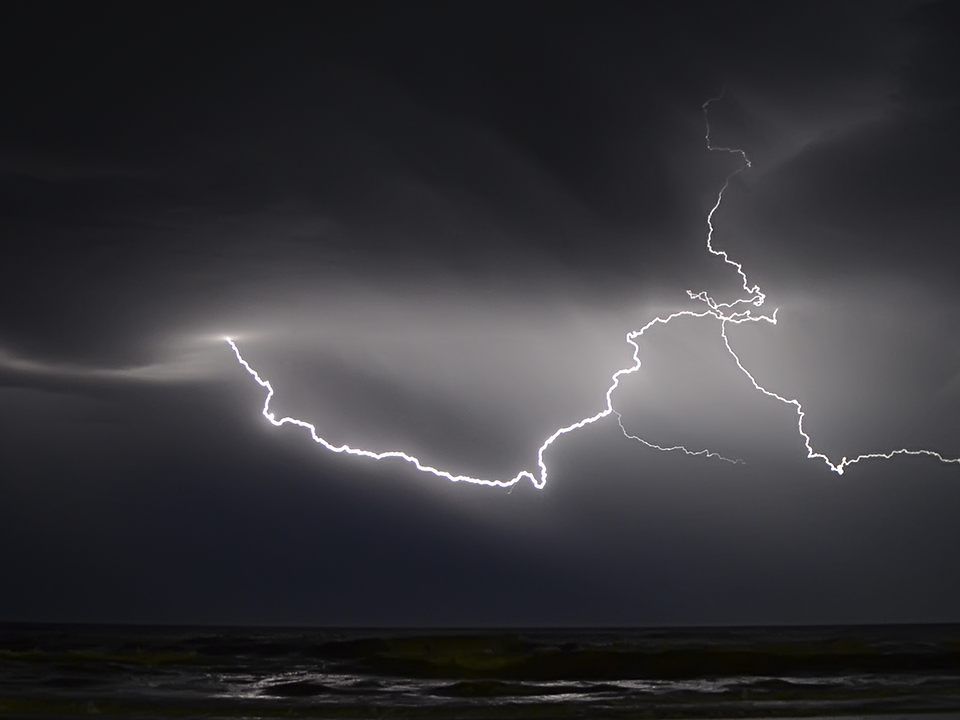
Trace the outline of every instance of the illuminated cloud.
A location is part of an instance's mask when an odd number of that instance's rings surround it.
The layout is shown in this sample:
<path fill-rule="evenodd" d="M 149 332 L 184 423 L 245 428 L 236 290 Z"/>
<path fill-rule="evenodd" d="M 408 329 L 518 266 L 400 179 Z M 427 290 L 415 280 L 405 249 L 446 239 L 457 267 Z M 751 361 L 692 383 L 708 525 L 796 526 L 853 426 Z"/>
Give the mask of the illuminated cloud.
<path fill-rule="evenodd" d="M 237 361 L 266 393 L 261 415 L 275 427 L 290 425 L 306 430 L 313 441 L 330 452 L 375 460 L 400 460 L 413 466 L 420 472 L 451 481 L 494 487 L 511 487 L 522 480 L 528 480 L 541 491 L 547 483 L 548 471 L 545 454 L 553 443 L 563 436 L 611 416 L 616 416 L 618 426 L 625 437 L 660 452 L 680 452 L 686 455 L 719 459 L 736 465 L 740 460 L 728 458 L 711 449 L 692 449 L 682 444 L 666 446 L 651 442 L 631 432 L 625 427 L 621 413 L 614 408 L 613 396 L 620 386 L 622 379 L 641 370 L 640 340 L 649 329 L 684 318 L 719 320 L 724 347 L 756 391 L 795 410 L 797 417 L 797 431 L 802 438 L 808 458 L 823 461 L 832 472 L 842 475 L 847 467 L 866 460 L 891 460 L 899 456 L 920 456 L 934 458 L 945 464 L 960 464 L 960 458 L 948 458 L 933 450 L 904 448 L 866 453 L 834 460 L 814 448 L 810 434 L 804 428 L 805 412 L 800 400 L 786 397 L 761 385 L 735 351 L 727 334 L 727 325 L 760 322 L 777 325 L 777 311 L 759 312 L 767 297 L 758 284 L 751 284 L 742 264 L 730 258 L 727 252 L 714 246 L 714 218 L 733 179 L 753 165 L 742 148 L 713 145 L 711 138 L 710 110 L 722 97 L 707 100 L 702 107 L 706 127 L 705 140 L 708 151 L 731 154 L 739 158 L 741 164 L 725 178 L 713 204 L 706 216 L 706 250 L 736 271 L 741 281 L 742 296 L 730 301 L 718 301 L 705 291 L 687 291 L 688 298 L 705 304 L 707 309 L 702 311 L 680 310 L 652 319 L 641 328 L 627 334 L 626 340 L 633 349 L 632 364 L 613 372 L 605 396 L 605 405 L 600 411 L 557 429 L 546 438 L 537 450 L 537 473 L 524 469 L 507 479 L 482 478 L 438 468 L 403 450 L 373 450 L 330 441 L 320 434 L 314 423 L 291 416 L 278 417 L 271 406 L 275 391 L 271 383 L 246 361 L 233 337 L 225 338 Z"/>

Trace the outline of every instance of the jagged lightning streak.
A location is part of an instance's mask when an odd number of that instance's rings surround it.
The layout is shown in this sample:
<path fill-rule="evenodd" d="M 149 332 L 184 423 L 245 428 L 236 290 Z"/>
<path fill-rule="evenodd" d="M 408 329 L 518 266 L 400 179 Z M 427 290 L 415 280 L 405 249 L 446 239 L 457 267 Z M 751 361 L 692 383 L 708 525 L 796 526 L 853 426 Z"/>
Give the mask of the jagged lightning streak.
<path fill-rule="evenodd" d="M 528 480 L 538 489 L 543 489 L 548 479 L 548 470 L 544 457 L 545 452 L 559 437 L 592 424 L 616 412 L 612 405 L 612 395 L 619 386 L 622 377 L 632 374 L 640 369 L 639 346 L 635 340 L 656 324 L 666 324 L 679 317 L 704 317 L 716 315 L 713 310 L 697 312 L 686 310 L 676 312 L 666 317 L 656 317 L 639 330 L 627 334 L 627 342 L 634 347 L 633 364 L 614 373 L 605 396 L 606 402 L 605 407 L 597 413 L 555 430 L 539 447 L 537 456 L 538 474 L 523 469 L 510 479 L 489 479 L 454 473 L 425 464 L 417 457 L 400 450 L 376 451 L 351 447 L 346 444 L 336 445 L 319 435 L 315 425 L 303 420 L 286 416 L 278 419 L 269 406 L 274 395 L 274 390 L 270 382 L 262 378 L 259 374 L 243 357 L 235 341 L 229 337 L 224 338 L 233 351 L 239 363 L 266 392 L 262 414 L 273 426 L 293 425 L 307 430 L 314 441 L 331 452 L 368 458 L 375 460 L 398 459 L 412 465 L 419 471 L 452 481 L 504 488 L 511 487 L 522 480 Z M 703 455 L 735 462 L 710 451 L 691 451 L 681 446 L 661 447 L 628 434 L 625 427 L 623 431 L 626 436 L 640 441 L 649 447 L 664 451 L 680 451 L 690 455 Z M 741 315 L 730 318 L 733 323 L 749 319 Z"/>
<path fill-rule="evenodd" d="M 822 460 L 832 472 L 842 475 L 846 467 L 865 460 L 876 459 L 891 459 L 901 455 L 933 457 L 946 464 L 960 464 L 960 458 L 949 458 L 933 450 L 900 448 L 885 452 L 877 452 L 861 454 L 851 459 L 844 457 L 836 464 L 825 454 L 814 449 L 810 435 L 804 429 L 805 412 L 799 400 L 785 397 L 762 386 L 745 366 L 731 344 L 727 332 L 727 324 L 733 320 L 721 312 L 721 308 L 731 308 L 739 304 L 749 304 L 759 308 L 764 304 L 765 295 L 757 284 L 750 285 L 741 263 L 731 260 L 725 251 L 715 249 L 713 245 L 713 216 L 721 205 L 724 194 L 735 176 L 753 166 L 746 152 L 740 148 L 712 146 L 709 118 L 710 105 L 722 99 L 722 92 L 720 97 L 712 98 L 702 105 L 706 130 L 705 138 L 707 150 L 725 152 L 737 155 L 741 158 L 743 164 L 726 177 L 714 205 L 707 216 L 708 233 L 706 246 L 708 251 L 736 269 L 742 281 L 742 287 L 748 296 L 729 303 L 717 303 L 705 292 L 694 293 L 688 290 L 689 297 L 703 302 L 714 311 L 721 324 L 721 335 L 725 346 L 739 369 L 757 391 L 786 405 L 794 407 L 797 415 L 797 428 L 806 449 L 808 458 Z M 753 315 L 751 310 L 746 310 L 751 319 L 761 320 L 775 325 L 777 321 L 777 310 L 771 315 L 758 314 Z"/>
<path fill-rule="evenodd" d="M 740 358 L 731 345 L 726 332 L 726 321 L 721 322 L 721 334 L 726 348 L 740 370 L 748 379 L 755 389 L 768 397 L 795 408 L 797 415 L 797 429 L 803 439 L 808 459 L 821 459 L 833 472 L 842 475 L 846 467 L 863 460 L 874 459 L 891 459 L 899 455 L 926 456 L 934 457 L 944 463 L 953 464 L 960 464 L 960 458 L 948 458 L 935 451 L 920 449 L 915 450 L 903 448 L 885 452 L 870 453 L 862 454 L 851 459 L 843 457 L 839 463 L 832 462 L 828 456 L 814 449 L 809 434 L 804 430 L 803 425 L 805 414 L 801 403 L 796 399 L 789 399 L 767 389 L 760 385 L 752 374 L 743 364 Z"/>
<path fill-rule="evenodd" d="M 728 458 L 708 449 L 703 449 L 696 451 L 692 451 L 682 445 L 668 446 L 662 446 L 648 441 L 641 437 L 631 434 L 624 425 L 622 416 L 618 411 L 614 410 L 618 425 L 625 437 L 629 439 L 637 441 L 649 448 L 665 452 L 678 451 L 690 456 L 701 456 L 709 458 L 713 458 L 733 464 L 746 464 L 742 459 L 734 458 Z"/>
<path fill-rule="evenodd" d="M 711 318 L 720 321 L 721 336 L 729 354 L 756 390 L 773 399 L 795 408 L 798 418 L 798 429 L 810 458 L 823 460 L 832 471 L 842 475 L 845 467 L 869 459 L 890 459 L 899 455 L 922 455 L 934 457 L 945 463 L 960 463 L 960 458 L 947 458 L 931 450 L 898 449 L 883 453 L 869 453 L 835 463 L 826 455 L 813 449 L 811 438 L 803 428 L 804 412 L 799 400 L 786 398 L 761 386 L 745 366 L 731 345 L 726 332 L 728 325 L 755 321 L 777 325 L 777 309 L 770 315 L 756 311 L 764 305 L 766 297 L 757 284 L 751 285 L 741 263 L 731 259 L 726 251 L 716 249 L 713 244 L 714 227 L 713 219 L 733 178 L 753 165 L 743 149 L 712 145 L 709 118 L 709 106 L 723 98 L 722 94 L 702 104 L 706 128 L 705 140 L 708 151 L 729 153 L 738 156 L 742 161 L 739 167 L 727 175 L 706 218 L 707 229 L 706 244 L 707 251 L 735 269 L 740 279 L 745 296 L 728 302 L 718 302 L 705 291 L 686 291 L 690 299 L 704 303 L 707 309 L 701 311 L 681 310 L 668 315 L 655 317 L 642 327 L 627 334 L 626 341 L 633 347 L 632 364 L 613 373 L 605 397 L 605 405 L 600 411 L 556 430 L 544 440 L 537 452 L 537 473 L 525 469 L 508 479 L 489 479 L 454 473 L 434 467 L 401 450 L 376 451 L 332 443 L 319 434 L 313 423 L 287 416 L 278 418 L 270 406 L 275 390 L 243 357 L 235 341 L 229 337 L 224 338 L 239 363 L 266 393 L 261 413 L 273 426 L 293 425 L 307 430 L 313 440 L 330 452 L 379 460 L 401 459 L 421 472 L 452 481 L 504 488 L 512 487 L 522 480 L 529 480 L 537 490 L 545 487 L 548 477 L 545 453 L 558 438 L 614 415 L 623 435 L 649 448 L 664 452 L 679 452 L 691 456 L 700 456 L 737 464 L 743 460 L 728 458 L 708 449 L 692 450 L 682 445 L 664 446 L 650 442 L 628 431 L 621 415 L 613 406 L 613 394 L 619 387 L 622 378 L 635 373 L 641 368 L 639 340 L 651 328 L 682 318 L 702 319 Z M 733 311 L 740 305 L 747 306 L 743 311 Z"/>

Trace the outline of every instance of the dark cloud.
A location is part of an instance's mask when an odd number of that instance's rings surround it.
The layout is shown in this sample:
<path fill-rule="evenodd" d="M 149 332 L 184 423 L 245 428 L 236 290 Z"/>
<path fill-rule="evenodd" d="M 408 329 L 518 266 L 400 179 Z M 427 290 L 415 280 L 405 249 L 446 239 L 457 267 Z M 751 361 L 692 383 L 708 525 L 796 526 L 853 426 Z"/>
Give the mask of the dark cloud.
<path fill-rule="evenodd" d="M 956 7 L 945 2 L 657 4 L 362 3 L 300 7 L 171 10 L 163 5 L 13 6 L 0 34 L 5 100 L 0 126 L 0 230 L 5 238 L 0 321 L 0 558 L 10 580 L 0 613 L 8 618 L 316 623 L 587 624 L 956 620 L 960 584 L 948 551 L 956 545 L 957 470 L 921 458 L 857 466 L 841 479 L 807 458 L 791 410 L 754 393 L 723 348 L 716 321 L 690 321 L 653 331 L 642 342 L 643 367 L 616 395 L 628 429 L 660 444 L 686 443 L 746 459 L 746 466 L 655 452 L 624 438 L 612 421 L 567 436 L 549 449 L 550 483 L 542 494 L 522 483 L 509 492 L 446 483 L 390 465 L 324 455 L 296 429 L 272 429 L 257 414 L 264 398 L 221 341 L 229 333 L 277 388 L 277 410 L 309 418 L 334 440 L 405 447 L 456 471 L 510 475 L 534 464 L 537 445 L 555 428 L 601 409 L 610 373 L 631 361 L 624 335 L 654 316 L 687 306 L 687 287 L 732 298 L 738 278 L 704 250 L 705 215 L 736 158 L 706 152 L 701 103 L 725 89 L 710 115 L 715 142 L 747 148 L 755 165 L 735 179 L 716 218 L 718 246 L 730 249 L 780 308 L 780 325 L 739 327 L 729 333 L 760 382 L 804 400 L 812 441 L 836 458 L 906 444 L 957 454 L 956 227 Z"/>

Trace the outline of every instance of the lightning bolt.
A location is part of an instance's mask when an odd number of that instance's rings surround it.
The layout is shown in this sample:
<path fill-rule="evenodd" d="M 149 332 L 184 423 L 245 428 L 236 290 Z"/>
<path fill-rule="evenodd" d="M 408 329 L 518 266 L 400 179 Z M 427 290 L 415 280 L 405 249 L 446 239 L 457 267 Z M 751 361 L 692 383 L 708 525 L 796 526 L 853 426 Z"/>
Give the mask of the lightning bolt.
<path fill-rule="evenodd" d="M 719 320 L 721 338 L 729 354 L 755 390 L 774 400 L 794 408 L 797 415 L 797 428 L 806 448 L 808 459 L 820 459 L 834 472 L 842 476 L 846 467 L 865 460 L 894 458 L 901 455 L 930 456 L 944 463 L 960 464 L 960 458 L 948 458 L 933 450 L 900 448 L 886 452 L 868 453 L 834 462 L 825 454 L 815 450 L 810 436 L 803 428 L 805 413 L 799 400 L 785 397 L 762 386 L 745 366 L 731 344 L 727 332 L 727 326 L 750 322 L 762 322 L 777 325 L 777 308 L 769 314 L 760 311 L 767 297 L 757 284 L 751 284 L 741 263 L 730 258 L 726 251 L 713 247 L 714 218 L 733 179 L 753 165 L 744 149 L 712 145 L 709 117 L 710 105 L 723 99 L 722 94 L 708 100 L 702 106 L 706 130 L 705 137 L 707 151 L 731 154 L 741 159 L 738 167 L 727 175 L 707 216 L 706 250 L 736 270 L 741 282 L 742 296 L 727 302 L 717 302 L 708 292 L 687 290 L 688 297 L 707 306 L 701 310 L 679 310 L 668 315 L 655 317 L 639 329 L 627 333 L 626 342 L 633 348 L 632 365 L 616 370 L 611 376 L 603 407 L 598 412 L 557 429 L 543 441 L 537 452 L 537 470 L 522 469 L 509 479 L 490 479 L 455 473 L 435 467 L 401 450 L 377 451 L 332 443 L 319 434 L 315 425 L 302 419 L 286 416 L 278 418 L 270 406 L 275 393 L 272 384 L 248 363 L 231 337 L 224 338 L 241 366 L 266 393 L 261 415 L 275 427 L 290 425 L 306 430 L 314 442 L 331 452 L 375 460 L 401 460 L 421 472 L 451 481 L 494 487 L 509 488 L 524 480 L 529 480 L 536 489 L 544 489 L 548 479 L 548 469 L 545 459 L 546 451 L 562 436 L 584 428 L 613 415 L 624 437 L 661 452 L 675 452 L 738 464 L 743 460 L 728 458 L 708 449 L 692 450 L 683 445 L 663 446 L 646 440 L 629 432 L 620 413 L 613 407 L 613 395 L 624 378 L 639 371 L 641 367 L 639 340 L 651 329 L 683 318 Z"/>
<path fill-rule="evenodd" d="M 842 475 L 846 467 L 865 460 L 876 459 L 892 459 L 898 455 L 928 456 L 948 464 L 960 464 L 960 458 L 948 458 L 933 450 L 901 448 L 885 452 L 877 452 L 861 454 L 851 459 L 844 457 L 838 462 L 834 462 L 825 454 L 815 450 L 810 436 L 804 429 L 805 412 L 799 400 L 785 397 L 762 386 L 745 366 L 731 344 L 726 331 L 728 323 L 736 321 L 732 316 L 724 315 L 722 309 L 730 309 L 739 304 L 747 304 L 759 308 L 765 303 L 765 295 L 757 284 L 750 285 L 742 264 L 731 259 L 725 251 L 716 249 L 713 245 L 714 224 L 712 218 L 721 205 L 724 194 L 735 176 L 751 167 L 752 163 L 744 150 L 740 148 L 712 146 L 709 118 L 710 105 L 723 99 L 723 93 L 718 97 L 707 100 L 702 106 L 706 129 L 705 140 L 708 151 L 726 152 L 741 157 L 741 165 L 727 176 L 718 194 L 717 199 L 707 216 L 708 229 L 706 247 L 709 252 L 735 268 L 742 281 L 742 288 L 747 296 L 728 303 L 717 303 L 705 292 L 694 293 L 688 290 L 688 295 L 693 299 L 703 301 L 721 322 L 721 336 L 725 346 L 738 368 L 747 378 L 755 390 L 774 400 L 794 408 L 797 415 L 797 428 L 807 451 L 807 459 L 821 459 L 832 472 Z M 763 321 L 776 325 L 777 309 L 770 315 L 759 313 L 754 315 L 752 310 L 746 310 L 748 318 Z"/>

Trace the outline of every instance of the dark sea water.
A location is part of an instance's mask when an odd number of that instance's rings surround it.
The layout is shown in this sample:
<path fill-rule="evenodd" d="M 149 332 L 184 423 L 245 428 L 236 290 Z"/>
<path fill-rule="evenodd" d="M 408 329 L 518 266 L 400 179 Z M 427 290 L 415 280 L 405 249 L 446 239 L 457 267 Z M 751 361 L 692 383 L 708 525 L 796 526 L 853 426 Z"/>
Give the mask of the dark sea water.
<path fill-rule="evenodd" d="M 85 716 L 258 718 L 277 717 L 359 718 L 408 717 L 442 718 L 815 717 L 879 715 L 960 717 L 960 626 L 905 626 L 790 628 L 435 631 L 49 625 L 0 625 L 0 716 L 55 717 Z"/>

